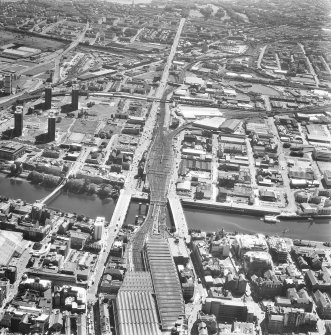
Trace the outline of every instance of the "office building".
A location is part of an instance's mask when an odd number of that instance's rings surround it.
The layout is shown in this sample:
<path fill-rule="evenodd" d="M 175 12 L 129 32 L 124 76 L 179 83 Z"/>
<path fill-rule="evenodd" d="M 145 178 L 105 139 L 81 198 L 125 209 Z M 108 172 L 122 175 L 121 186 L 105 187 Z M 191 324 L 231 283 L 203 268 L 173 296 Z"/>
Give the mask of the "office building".
<path fill-rule="evenodd" d="M 56 126 L 56 121 L 55 117 L 53 113 L 50 113 L 48 119 L 48 139 L 49 141 L 53 141 L 55 140 Z"/>
<path fill-rule="evenodd" d="M 47 83 L 45 89 L 45 100 L 44 107 L 45 109 L 49 109 L 51 108 L 52 96 L 52 88 L 50 83 Z"/>
<path fill-rule="evenodd" d="M 94 228 L 94 239 L 97 240 L 101 240 L 104 228 L 105 221 L 105 217 L 97 217 L 95 221 Z"/>
<path fill-rule="evenodd" d="M 272 269 L 273 265 L 271 257 L 269 253 L 261 251 L 250 251 L 245 253 L 243 258 L 244 262 L 244 268 L 246 273 L 250 276 L 254 274 L 258 276 L 263 276 L 263 274 L 267 271 Z"/>
<path fill-rule="evenodd" d="M 10 95 L 12 92 L 12 78 L 11 74 L 7 74 L 6 76 L 5 74 L 4 81 L 4 93 L 8 95 Z"/>
<path fill-rule="evenodd" d="M 211 314 L 215 315 L 218 321 L 225 322 L 233 322 L 234 320 L 244 322 L 252 322 L 255 318 L 254 311 L 252 307 L 246 303 L 238 300 L 230 299 L 225 299 L 213 298 L 207 297 L 202 307 L 202 311 L 207 314 Z"/>
<path fill-rule="evenodd" d="M 14 136 L 18 137 L 22 135 L 23 127 L 23 106 L 17 106 L 14 115 Z"/>
<path fill-rule="evenodd" d="M 73 84 L 72 89 L 72 103 L 71 103 L 73 111 L 74 110 L 78 110 L 79 93 L 79 85 L 77 84 Z"/>

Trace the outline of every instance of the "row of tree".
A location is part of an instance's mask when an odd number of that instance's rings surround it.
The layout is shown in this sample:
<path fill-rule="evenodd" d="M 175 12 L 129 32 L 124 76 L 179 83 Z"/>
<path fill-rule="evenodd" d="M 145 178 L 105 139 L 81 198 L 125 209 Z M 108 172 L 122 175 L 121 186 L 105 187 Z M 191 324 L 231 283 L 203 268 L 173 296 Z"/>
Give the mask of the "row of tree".
<path fill-rule="evenodd" d="M 101 198 L 107 198 L 117 196 L 119 191 L 119 187 L 106 184 L 96 185 L 98 184 L 92 183 L 86 179 L 77 179 L 71 178 L 73 179 L 69 179 L 65 187 L 69 191 L 75 193 L 81 193 L 96 194 Z"/>
<path fill-rule="evenodd" d="M 58 185 L 60 183 L 61 177 L 45 174 L 35 171 L 31 171 L 28 176 L 28 180 L 29 180 L 34 184 L 41 184 L 45 186 L 46 187 L 54 187 Z"/>

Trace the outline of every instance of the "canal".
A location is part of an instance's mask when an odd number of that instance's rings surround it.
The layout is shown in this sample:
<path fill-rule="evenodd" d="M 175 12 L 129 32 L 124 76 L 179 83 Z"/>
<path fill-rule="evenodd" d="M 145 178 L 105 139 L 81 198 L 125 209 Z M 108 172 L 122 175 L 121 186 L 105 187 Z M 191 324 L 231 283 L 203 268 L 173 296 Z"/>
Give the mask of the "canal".
<path fill-rule="evenodd" d="M 274 224 L 266 224 L 257 217 L 251 216 L 246 216 L 221 212 L 199 210 L 185 208 L 184 211 L 189 228 L 202 230 L 208 232 L 216 231 L 224 228 L 225 231 L 236 231 L 244 233 L 251 233 L 276 234 L 292 238 L 297 238 L 314 240 L 319 241 L 331 241 L 331 227 L 330 220 L 318 220 L 315 222 L 299 221 L 284 221 Z M 66 212 L 82 214 L 91 218 L 102 216 L 106 217 L 109 222 L 117 202 L 111 199 L 102 200 L 96 196 L 90 196 L 83 194 L 75 194 L 62 192 L 48 204 L 49 207 Z M 15 199 L 21 199 L 29 203 L 31 203 L 46 196 L 51 190 L 40 186 L 31 184 L 25 180 L 21 179 L 11 179 L 0 173 L 0 195 Z M 134 223 L 135 218 L 139 213 L 139 204 L 131 201 L 125 223 Z M 167 223 L 170 228 L 171 220 L 168 212 L 167 214 Z M 141 215 L 145 210 L 145 205 L 143 205 Z"/>

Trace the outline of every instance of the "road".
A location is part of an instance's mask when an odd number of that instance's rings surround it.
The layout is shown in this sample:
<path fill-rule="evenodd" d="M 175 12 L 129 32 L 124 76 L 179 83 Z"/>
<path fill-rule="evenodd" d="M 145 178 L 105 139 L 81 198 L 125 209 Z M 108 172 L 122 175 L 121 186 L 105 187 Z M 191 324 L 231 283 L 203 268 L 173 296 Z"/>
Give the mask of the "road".
<path fill-rule="evenodd" d="M 111 249 L 118 232 L 118 229 L 123 225 L 125 218 L 131 199 L 131 192 L 128 190 L 121 190 L 118 200 L 109 225 L 107 228 L 107 240 L 105 244 L 105 247 L 98 257 L 97 263 L 95 267 L 95 272 L 92 279 L 95 283 L 88 287 L 87 295 L 87 299 L 89 303 L 94 304 L 97 300 L 97 293 L 100 281 Z"/>
<path fill-rule="evenodd" d="M 251 178 L 251 184 L 253 188 L 257 188 L 256 175 L 256 170 L 254 156 L 252 148 L 250 141 L 248 137 L 245 138 L 247 154 L 249 165 L 250 174 Z"/>
<path fill-rule="evenodd" d="M 265 47 L 262 47 L 258 58 L 257 65 L 258 69 L 261 69 L 261 64 L 265 51 L 267 47 L 267 45 L 263 46 Z"/>
<path fill-rule="evenodd" d="M 284 209 L 289 212 L 295 212 L 297 209 L 293 192 L 291 192 L 290 185 L 290 180 L 288 176 L 288 172 L 287 161 L 282 144 L 280 140 L 279 134 L 273 119 L 271 116 L 269 119 L 268 117 L 268 122 L 273 133 L 277 139 L 277 143 L 279 143 L 278 148 L 278 156 L 279 168 L 279 172 L 282 176 L 283 182 L 283 192 L 285 192 L 287 196 L 288 204 Z"/>
<path fill-rule="evenodd" d="M 300 43 L 298 43 L 298 44 L 302 50 L 306 58 L 309 68 L 310 72 L 314 77 L 315 82 L 317 87 L 319 87 L 320 82 L 319 81 L 318 77 L 306 53 L 304 46 Z"/>

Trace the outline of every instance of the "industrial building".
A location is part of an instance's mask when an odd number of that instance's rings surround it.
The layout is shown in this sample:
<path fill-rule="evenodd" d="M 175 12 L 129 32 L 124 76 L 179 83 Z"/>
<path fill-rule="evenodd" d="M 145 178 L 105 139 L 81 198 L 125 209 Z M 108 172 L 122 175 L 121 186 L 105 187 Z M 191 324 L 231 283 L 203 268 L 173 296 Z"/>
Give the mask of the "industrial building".
<path fill-rule="evenodd" d="M 327 148 L 314 148 L 313 154 L 313 158 L 318 161 L 331 161 L 331 150 Z"/>

